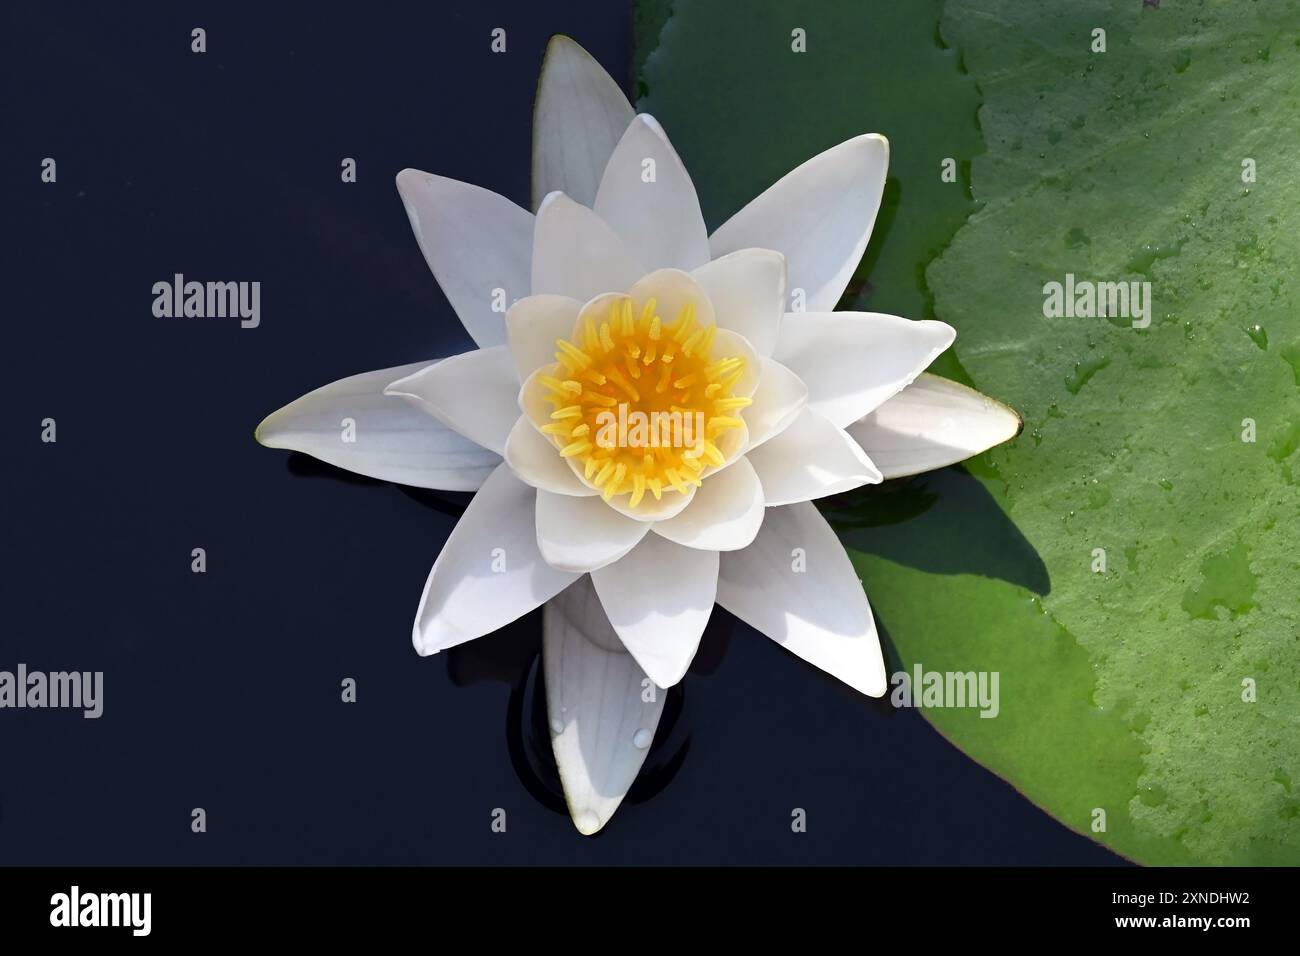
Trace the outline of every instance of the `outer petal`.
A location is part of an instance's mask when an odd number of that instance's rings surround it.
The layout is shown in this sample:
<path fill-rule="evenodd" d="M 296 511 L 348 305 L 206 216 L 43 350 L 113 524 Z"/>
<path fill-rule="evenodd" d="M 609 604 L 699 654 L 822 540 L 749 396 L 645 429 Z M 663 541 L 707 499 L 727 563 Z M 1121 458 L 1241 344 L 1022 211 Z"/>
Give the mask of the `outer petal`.
<path fill-rule="evenodd" d="M 769 506 L 789 504 L 827 496 L 881 481 L 882 477 L 872 462 L 848 434 L 811 409 L 804 409 L 793 424 L 747 456 L 762 483 L 765 499 Z"/>
<path fill-rule="evenodd" d="M 505 318 L 507 341 L 521 382 L 541 366 L 553 364 L 556 339 L 569 336 L 583 303 L 566 296 L 543 294 L 529 296 L 519 300 L 508 311 Z"/>
<path fill-rule="evenodd" d="M 435 363 L 417 363 L 354 375 L 318 388 L 268 416 L 256 429 L 255 440 L 268 447 L 296 450 L 354 473 L 416 487 L 458 491 L 477 490 L 500 459 L 397 397 L 383 395 L 383 388 L 395 378 L 415 373 Z M 346 418 L 356 423 L 347 441 Z"/>
<path fill-rule="evenodd" d="M 789 288 L 803 290 L 808 312 L 832 311 L 863 255 L 879 208 L 888 166 L 888 141 L 882 136 L 872 133 L 851 139 L 819 154 L 793 170 L 734 215 L 710 236 L 710 247 L 714 258 L 748 247 L 775 249 L 787 257 Z"/>
<path fill-rule="evenodd" d="M 710 261 L 708 236 L 693 183 L 659 123 L 648 114 L 634 117 L 614 150 L 605 169 L 593 208 L 619 234 L 638 260 L 643 273 L 662 268 L 692 269 Z"/>
<path fill-rule="evenodd" d="M 790 368 L 809 386 L 809 406 L 842 427 L 852 424 L 909 385 L 956 338 L 954 329 L 938 321 L 915 321 L 879 313 L 837 312 L 791 315 L 783 322 L 774 357 Z"/>
<path fill-rule="evenodd" d="M 533 202 L 535 209 L 549 192 L 561 190 L 582 204 L 592 206 L 609 157 L 635 114 L 622 90 L 586 50 L 566 35 L 552 36 L 543 61 L 534 108 L 532 160 Z"/>
<path fill-rule="evenodd" d="M 857 574 L 837 537 L 812 504 L 804 503 L 770 510 L 754 544 L 742 551 L 722 554 L 717 600 L 721 606 L 799 656 L 865 694 L 880 697 L 886 690 L 886 674 L 873 616 Z"/>
<path fill-rule="evenodd" d="M 583 497 L 597 495 L 598 491 L 583 481 L 571 466 L 570 460 L 561 458 L 555 445 L 537 430 L 530 420 L 522 415 L 514 425 L 506 441 L 504 452 L 505 460 L 520 479 L 531 486 L 557 494 Z"/>
<path fill-rule="evenodd" d="M 518 382 L 508 348 L 503 345 L 459 354 L 394 382 L 384 390 L 384 394 L 402 397 L 474 442 L 499 454 L 503 454 L 506 439 L 519 415 L 517 400 Z"/>
<path fill-rule="evenodd" d="M 544 490 L 537 493 L 536 528 L 539 547 L 544 560 L 553 567 L 566 571 L 585 572 L 601 568 L 623 557 L 645 537 L 650 527 L 649 523 L 620 514 L 598 497 L 580 497 L 550 493 Z"/>
<path fill-rule="evenodd" d="M 690 548 L 719 551 L 736 550 L 748 546 L 753 540 L 763 520 L 765 507 L 763 489 L 754 468 L 743 458 L 704 480 L 689 506 L 672 519 L 655 523 L 652 530 L 668 539 Z"/>
<path fill-rule="evenodd" d="M 413 631 L 413 643 L 422 657 L 490 633 L 534 609 L 575 580 L 579 575 L 554 569 L 539 554 L 533 522 L 536 493 L 502 464 L 490 475 L 457 524 L 433 566 L 420 602 Z"/>
<path fill-rule="evenodd" d="M 568 296 L 584 302 L 602 293 L 627 290 L 641 274 L 635 259 L 612 229 L 592 210 L 575 202 L 562 193 L 552 192 L 544 199 L 537 212 L 531 275 L 533 294 L 551 293 Z"/>
<path fill-rule="evenodd" d="M 1023 422 L 1014 410 L 964 385 L 924 372 L 909 386 L 846 430 L 865 449 L 886 479 L 916 474 L 954 464 L 1015 437 L 1023 427 Z"/>
<path fill-rule="evenodd" d="M 774 348 L 785 307 L 786 270 L 784 257 L 778 252 L 757 248 L 741 250 L 714 260 L 696 269 L 692 274 L 711 300 L 719 327 L 736 331 L 746 338 L 760 356 L 770 356 Z"/>
<path fill-rule="evenodd" d="M 592 573 L 593 583 L 610 621 L 623 644 L 658 686 L 667 688 L 681 680 L 693 658 L 714 603 L 718 570 L 718 553 L 683 547 L 654 534 L 646 536 L 625 558 Z"/>
<path fill-rule="evenodd" d="M 645 673 L 617 638 L 587 576 L 582 578 L 546 604 L 543 620 L 543 660 L 552 745 L 570 814 L 578 830 L 590 836 L 606 824 L 629 790 L 649 750 L 667 695 L 656 693 L 648 703 L 643 696 Z"/>
<path fill-rule="evenodd" d="M 743 412 L 748 428 L 750 449 L 755 448 L 781 432 L 792 423 L 807 404 L 808 388 L 800 378 L 784 366 L 767 357 L 761 360 L 761 373 L 758 385 L 753 395 L 753 404 Z"/>
<path fill-rule="evenodd" d="M 418 242 L 432 272 L 468 332 L 479 346 L 486 347 L 505 343 L 505 332 L 501 314 L 493 311 L 494 289 L 503 289 L 507 303 L 529 294 L 533 236 L 533 215 L 507 199 L 480 187 L 413 169 L 404 169 L 397 175 L 397 187 Z"/>

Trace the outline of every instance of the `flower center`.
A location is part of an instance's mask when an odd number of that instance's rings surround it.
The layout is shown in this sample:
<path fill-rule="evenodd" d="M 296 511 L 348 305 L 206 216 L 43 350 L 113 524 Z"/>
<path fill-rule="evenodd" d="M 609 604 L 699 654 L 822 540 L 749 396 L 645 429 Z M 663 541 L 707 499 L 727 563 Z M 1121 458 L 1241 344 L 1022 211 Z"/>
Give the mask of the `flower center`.
<path fill-rule="evenodd" d="M 746 370 L 744 357 L 714 355 L 715 324 L 703 326 L 696 320 L 694 304 L 685 304 L 671 323 L 665 324 L 652 297 L 637 307 L 629 297 L 612 301 L 608 316 L 599 323 L 589 314 L 571 341 L 558 338 L 552 374 L 537 377 L 553 410 L 543 429 L 563 455 L 581 464 L 585 478 L 600 490 L 606 502 L 616 495 L 630 494 L 628 505 L 634 509 L 648 492 L 659 500 L 665 492 L 687 493 L 689 486 L 699 486 L 704 469 L 726 462 L 716 440 L 721 433 L 742 426 L 741 412 L 753 399 L 733 395 L 733 389 Z"/>

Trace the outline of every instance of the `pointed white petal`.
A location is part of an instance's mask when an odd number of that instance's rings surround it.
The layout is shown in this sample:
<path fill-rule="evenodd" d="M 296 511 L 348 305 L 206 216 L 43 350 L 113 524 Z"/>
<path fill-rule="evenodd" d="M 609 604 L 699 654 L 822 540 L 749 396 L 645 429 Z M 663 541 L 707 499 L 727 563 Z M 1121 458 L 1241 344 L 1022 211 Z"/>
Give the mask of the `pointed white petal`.
<path fill-rule="evenodd" d="M 507 439 L 504 451 L 505 460 L 520 479 L 533 487 L 556 494 L 583 497 L 597 495 L 597 491 L 582 481 L 571 466 L 571 459 L 562 458 L 554 444 L 539 432 L 526 417 L 521 416 L 516 422 Z"/>
<path fill-rule="evenodd" d="M 563 193 L 551 192 L 542 202 L 537 212 L 531 273 L 533 293 L 565 295 L 585 302 L 602 293 L 627 291 L 641 273 L 634 258 L 614 231 L 592 210 L 575 202 Z"/>
<path fill-rule="evenodd" d="M 856 421 L 910 384 L 936 357 L 951 345 L 957 333 L 945 323 L 926 320 L 915 321 L 879 313 L 838 312 L 791 314 L 783 321 L 774 356 L 808 384 L 809 406 L 842 428 Z"/>
<path fill-rule="evenodd" d="M 694 270 L 692 275 L 705 291 L 712 302 L 718 326 L 738 332 L 747 339 L 760 356 L 772 355 L 785 307 L 786 271 L 784 256 L 771 249 L 743 249 L 714 260 Z"/>
<path fill-rule="evenodd" d="M 770 509 L 753 545 L 741 551 L 722 554 L 717 600 L 722 607 L 789 650 L 864 694 L 880 697 L 886 690 L 885 668 L 873 616 L 857 574 L 837 536 L 811 503 Z"/>
<path fill-rule="evenodd" d="M 601 568 L 623 557 L 645 536 L 651 525 L 626 516 L 612 508 L 599 497 L 578 497 L 539 490 L 537 499 L 536 526 L 539 547 L 544 560 L 553 567 L 566 571 L 585 572 Z"/>
<path fill-rule="evenodd" d="M 783 253 L 787 260 L 789 290 L 803 289 L 807 312 L 832 311 L 863 255 L 880 205 L 888 163 L 888 141 L 880 135 L 870 134 L 851 139 L 819 154 L 793 170 L 734 215 L 709 238 L 714 258 L 748 247 L 769 248 Z"/>
<path fill-rule="evenodd" d="M 607 823 L 632 785 L 648 753 L 667 695 L 658 691 L 647 701 L 643 696 L 648 678 L 614 633 L 588 577 L 583 577 L 547 603 L 543 615 L 543 661 L 552 745 L 570 814 L 579 831 L 590 836 Z"/>
<path fill-rule="evenodd" d="M 622 90 L 586 50 L 566 35 L 552 36 L 543 61 L 534 108 L 532 160 L 533 204 L 535 209 L 548 193 L 559 190 L 590 207 L 594 202 L 601 177 L 615 146 L 635 114 Z"/>
<path fill-rule="evenodd" d="M 1023 422 L 1015 411 L 971 388 L 938 376 L 923 373 L 910 385 L 847 429 L 887 479 L 917 474 L 957 463 L 1013 438 L 1022 430 Z"/>
<path fill-rule="evenodd" d="M 499 454 L 503 454 L 506 439 L 519 416 L 517 376 L 507 346 L 496 346 L 459 354 L 391 383 L 383 394 L 402 397 L 474 442 Z"/>
<path fill-rule="evenodd" d="M 481 348 L 505 343 L 505 331 L 501 313 L 493 310 L 495 290 L 502 289 L 507 304 L 529 294 L 534 227 L 532 214 L 502 196 L 476 186 L 413 169 L 404 169 L 397 175 L 397 187 L 418 242 L 432 272 L 469 334 Z"/>
<path fill-rule="evenodd" d="M 457 524 L 435 562 L 426 583 L 413 628 L 413 644 L 422 657 L 495 631 L 537 607 L 578 578 L 576 574 L 556 570 L 545 563 L 538 550 L 534 524 L 535 490 L 519 481 L 504 463 L 492 472 Z"/>
<path fill-rule="evenodd" d="M 683 547 L 651 533 L 624 558 L 592 573 L 592 580 L 609 619 L 623 644 L 659 687 L 669 687 L 681 680 L 694 656 L 713 607 L 718 576 L 718 553 Z"/>
<path fill-rule="evenodd" d="M 593 208 L 622 238 L 637 259 L 643 273 L 662 268 L 694 269 L 710 260 L 708 236 L 692 180 L 658 121 L 648 115 L 638 115 L 631 121 L 610 158 L 603 175 Z"/>
<path fill-rule="evenodd" d="M 769 507 L 819 498 L 882 481 L 881 474 L 868 457 L 849 435 L 810 408 L 806 408 L 788 428 L 747 455 L 762 484 L 764 496 Z"/>
<path fill-rule="evenodd" d="M 754 469 L 746 459 L 742 458 L 732 465 L 705 479 L 688 507 L 672 519 L 655 523 L 652 530 L 664 537 L 686 547 L 718 551 L 736 550 L 748 546 L 757 534 L 764 517 L 765 505 L 762 486 Z"/>
<path fill-rule="evenodd" d="M 800 378 L 783 365 L 768 358 L 762 358 L 761 363 L 761 372 L 758 385 L 753 395 L 753 404 L 744 410 L 743 417 L 748 427 L 750 449 L 756 448 L 788 427 L 805 407 L 808 399 L 808 388 Z"/>
<path fill-rule="evenodd" d="M 556 339 L 569 336 L 582 305 L 578 300 L 565 296 L 545 294 L 525 297 L 514 304 L 505 315 L 507 342 L 521 382 L 540 367 L 553 364 Z"/>
<path fill-rule="evenodd" d="M 268 416 L 256 429 L 255 440 L 268 447 L 298 451 L 357 474 L 416 487 L 458 491 L 476 490 L 500 461 L 497 455 L 484 449 L 402 400 L 382 393 L 393 379 L 412 374 L 437 363 L 425 362 L 363 373 L 344 378 L 312 391 Z"/>

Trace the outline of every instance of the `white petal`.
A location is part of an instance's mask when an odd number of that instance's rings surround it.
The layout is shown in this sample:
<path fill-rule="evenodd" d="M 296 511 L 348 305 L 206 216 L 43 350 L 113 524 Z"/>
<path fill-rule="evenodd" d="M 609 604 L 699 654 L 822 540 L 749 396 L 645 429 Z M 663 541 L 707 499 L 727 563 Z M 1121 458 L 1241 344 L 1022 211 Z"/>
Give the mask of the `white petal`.
<path fill-rule="evenodd" d="M 761 356 L 772 355 L 785 307 L 786 269 L 784 256 L 771 250 L 753 248 L 731 253 L 697 268 L 692 274 L 706 292 L 713 305 L 718 326 L 733 330 L 744 336 Z"/>
<path fill-rule="evenodd" d="M 568 296 L 584 302 L 602 293 L 627 291 L 642 272 L 622 241 L 604 221 L 592 210 L 575 202 L 563 193 L 552 192 L 544 199 L 537 212 L 531 275 L 533 294 L 551 293 Z"/>
<path fill-rule="evenodd" d="M 593 208 L 621 237 L 638 260 L 643 273 L 662 268 L 694 269 L 710 260 L 708 237 L 693 182 L 658 121 L 648 115 L 638 115 L 631 121 L 615 149 L 604 172 Z"/>
<path fill-rule="evenodd" d="M 628 650 L 659 687 L 669 687 L 681 680 L 694 656 L 714 603 L 718 570 L 718 553 L 683 547 L 651 533 L 623 559 L 592 573 L 592 581 L 613 627 Z"/>
<path fill-rule="evenodd" d="M 768 506 L 782 505 L 823 497 L 881 481 L 882 477 L 871 461 L 848 434 L 811 409 L 806 407 L 788 428 L 746 455 L 759 477 Z"/>
<path fill-rule="evenodd" d="M 629 294 L 638 306 L 651 298 L 655 299 L 657 312 L 665 325 L 674 322 L 684 307 L 689 304 L 695 308 L 695 320 L 702 326 L 713 324 L 716 320 L 713 305 L 705 289 L 689 272 L 674 268 L 663 268 L 640 277 L 629 290 Z"/>
<path fill-rule="evenodd" d="M 505 331 L 501 313 L 492 309 L 497 289 L 503 290 L 507 304 L 529 294 L 534 226 L 532 215 L 506 198 L 476 186 L 413 169 L 404 169 L 397 175 L 397 187 L 418 242 L 432 272 L 468 332 L 479 346 L 486 347 L 505 343 Z"/>
<path fill-rule="evenodd" d="M 268 416 L 256 429 L 255 440 L 268 447 L 299 451 L 340 468 L 370 477 L 416 487 L 460 491 L 477 490 L 500 459 L 399 398 L 382 394 L 385 387 L 396 378 L 415 373 L 435 363 L 425 362 L 368 372 L 344 378 L 314 390 Z"/>
<path fill-rule="evenodd" d="M 623 515 L 644 522 L 654 522 L 668 520 L 679 514 L 689 506 L 698 490 L 694 485 L 688 485 L 686 495 L 666 487 L 663 491 L 661 499 L 656 499 L 648 491 L 636 508 L 629 507 L 630 495 L 625 494 L 611 497 L 607 505 Z"/>
<path fill-rule="evenodd" d="M 553 567 L 567 571 L 584 572 L 603 567 L 623 557 L 646 535 L 651 525 L 619 513 L 598 497 L 578 497 L 539 490 L 537 499 L 536 526 L 539 547 L 544 560 Z"/>
<path fill-rule="evenodd" d="M 457 524 L 435 562 L 425 586 L 413 630 L 413 642 L 420 655 L 428 655 L 495 631 L 537 607 L 576 579 L 578 575 L 549 567 L 538 552 L 534 521 L 536 491 L 518 480 L 504 463 L 490 475 Z"/>
<path fill-rule="evenodd" d="M 842 428 L 858 420 L 911 383 L 955 338 L 956 331 L 942 321 L 916 321 L 879 313 L 837 312 L 827 313 L 789 314 L 783 322 L 774 356 L 805 381 L 809 389 L 809 405 Z"/>
<path fill-rule="evenodd" d="M 543 615 L 543 663 L 552 745 L 570 814 L 579 831 L 590 836 L 606 824 L 626 795 L 648 753 L 667 695 L 658 692 L 648 701 L 643 697 L 645 673 L 617 639 L 588 577 L 583 577 L 547 603 Z"/>
<path fill-rule="evenodd" d="M 744 410 L 743 417 L 748 426 L 749 434 L 749 449 L 755 448 L 781 432 L 792 423 L 807 404 L 808 388 L 800 378 L 783 365 L 768 358 L 762 358 L 761 363 L 761 372 L 758 385 L 753 395 L 753 404 Z"/>
<path fill-rule="evenodd" d="M 713 354 L 716 359 L 728 357 L 741 357 L 744 361 L 744 373 L 732 388 L 733 395 L 739 397 L 752 397 L 758 386 L 763 368 L 762 359 L 743 335 L 730 329 L 718 328 L 713 340 Z"/>
<path fill-rule="evenodd" d="M 559 190 L 588 206 L 594 203 L 601 176 L 615 147 L 635 114 L 622 90 L 586 50 L 566 35 L 552 36 L 545 53 L 534 106 L 532 160 L 533 202 L 535 208 L 548 193 Z"/>
<path fill-rule="evenodd" d="M 504 452 L 505 460 L 520 479 L 531 486 L 557 494 L 583 497 L 598 494 L 597 490 L 582 481 L 571 465 L 572 460 L 562 458 L 556 446 L 522 415 L 514 425 L 506 441 Z"/>
<path fill-rule="evenodd" d="M 717 602 L 731 613 L 801 657 L 867 695 L 880 697 L 886 690 L 885 668 L 873 616 L 859 579 L 840 541 L 812 504 L 804 503 L 769 510 L 755 543 L 745 550 L 722 554 Z"/>
<path fill-rule="evenodd" d="M 888 163 L 888 141 L 880 135 L 868 134 L 846 141 L 818 155 L 793 170 L 734 215 L 709 237 L 714 258 L 748 247 L 769 248 L 783 253 L 787 260 L 789 290 L 803 289 L 808 312 L 832 311 L 862 257 L 880 205 Z"/>
<path fill-rule="evenodd" d="M 556 339 L 569 336 L 583 303 L 566 296 L 544 294 L 524 297 L 511 306 L 505 317 L 507 340 L 520 382 L 524 380 L 541 366 L 553 364 Z"/>
<path fill-rule="evenodd" d="M 507 346 L 496 346 L 460 354 L 391 383 L 383 394 L 400 396 L 476 443 L 499 454 L 503 454 L 506 439 L 519 416 L 517 376 Z"/>
<path fill-rule="evenodd" d="M 887 479 L 916 474 L 954 464 L 1011 439 L 1021 432 L 1023 422 L 1014 410 L 964 385 L 924 372 L 909 386 L 847 429 Z"/>
<path fill-rule="evenodd" d="M 691 548 L 720 551 L 735 550 L 748 546 L 757 534 L 764 517 L 765 505 L 762 486 L 752 466 L 743 458 L 705 479 L 688 507 L 672 519 L 655 523 L 652 530 L 672 541 Z"/>

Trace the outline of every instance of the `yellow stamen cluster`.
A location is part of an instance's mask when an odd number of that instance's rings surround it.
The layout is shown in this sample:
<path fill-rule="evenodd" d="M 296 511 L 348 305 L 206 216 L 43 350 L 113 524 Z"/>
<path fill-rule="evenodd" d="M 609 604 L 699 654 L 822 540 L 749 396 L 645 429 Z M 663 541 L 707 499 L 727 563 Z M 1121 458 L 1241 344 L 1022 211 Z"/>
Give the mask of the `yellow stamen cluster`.
<path fill-rule="evenodd" d="M 638 308 L 629 297 L 613 300 L 606 316 L 585 316 L 573 339 L 557 339 L 556 364 L 537 378 L 553 410 L 541 430 L 551 438 L 561 455 L 579 464 L 586 479 L 600 490 L 606 502 L 617 495 L 629 494 L 628 507 L 637 508 L 648 491 L 657 501 L 667 492 L 687 493 L 689 486 L 699 486 L 706 466 L 724 464 L 725 458 L 716 441 L 722 433 L 742 426 L 741 411 L 753 400 L 732 395 L 746 368 L 743 356 L 714 356 L 715 325 L 700 325 L 694 305 L 686 304 L 671 323 L 664 322 L 651 298 Z M 677 421 L 703 422 L 703 434 L 688 434 L 689 443 L 674 442 L 630 443 L 601 441 L 601 427 L 622 412 L 634 417 L 636 413 L 677 413 Z"/>

